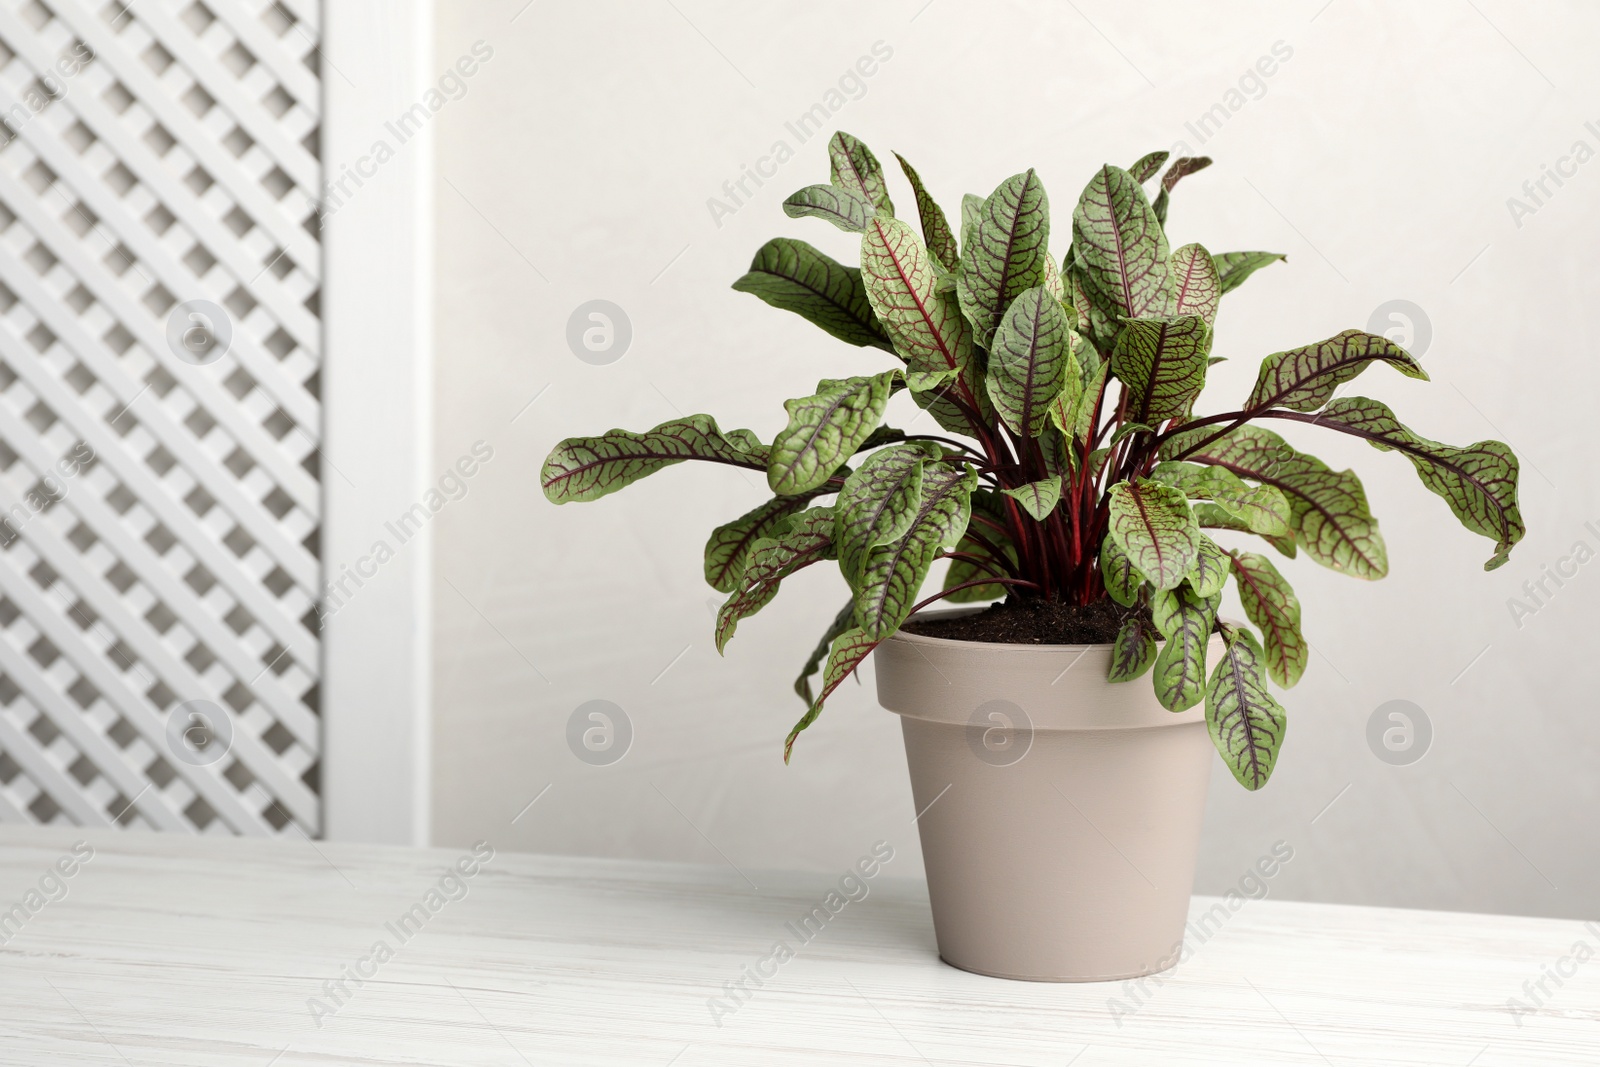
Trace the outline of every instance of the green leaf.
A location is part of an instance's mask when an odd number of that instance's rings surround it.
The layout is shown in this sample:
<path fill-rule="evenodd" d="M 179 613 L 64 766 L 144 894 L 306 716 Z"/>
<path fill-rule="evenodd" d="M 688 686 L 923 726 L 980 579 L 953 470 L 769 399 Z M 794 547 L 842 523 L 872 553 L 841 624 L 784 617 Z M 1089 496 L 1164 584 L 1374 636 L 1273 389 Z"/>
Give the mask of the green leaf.
<path fill-rule="evenodd" d="M 1155 432 L 1153 427 L 1144 423 L 1128 422 L 1116 428 L 1107 442 L 1107 446 L 1113 446 L 1129 435 L 1136 433 L 1151 433 Z"/>
<path fill-rule="evenodd" d="M 940 264 L 948 271 L 955 271 L 959 264 L 959 247 L 944 212 L 927 191 L 918 173 L 903 157 L 896 153 L 896 158 L 913 189 L 926 246 Z"/>
<path fill-rule="evenodd" d="M 789 762 L 793 746 L 799 734 L 812 724 L 820 714 L 823 704 L 838 686 L 858 668 L 860 664 L 879 642 L 866 637 L 860 629 L 853 628 L 844 631 L 835 638 L 828 653 L 827 665 L 824 670 L 822 691 L 786 737 L 784 752 L 785 765 Z"/>
<path fill-rule="evenodd" d="M 1195 565 L 1187 577 L 1187 584 L 1200 597 L 1210 597 L 1220 594 L 1225 585 L 1229 572 L 1229 558 L 1226 552 L 1214 541 L 1202 533 L 1200 537 L 1200 546 Z"/>
<path fill-rule="evenodd" d="M 1166 222 L 1171 189 L 1184 177 L 1207 167 L 1212 163 L 1211 157 L 1181 157 L 1175 161 L 1163 177 L 1160 190 L 1152 209 L 1158 220 L 1164 226 Z"/>
<path fill-rule="evenodd" d="M 1045 280 L 1049 230 L 1048 198 L 1036 173 L 1031 169 L 1003 181 L 983 203 L 968 241 L 964 244 L 957 290 L 961 309 L 973 327 L 978 343 L 987 347 L 1009 304 L 1027 289 L 1042 285 Z"/>
<path fill-rule="evenodd" d="M 982 380 L 982 368 L 975 354 L 971 350 L 957 376 L 933 389 L 918 391 L 912 389 L 912 399 L 919 407 L 928 411 L 944 430 L 976 439 L 981 437 L 981 425 L 991 425 L 994 413 Z M 974 400 L 981 423 L 974 421 L 968 414 Z"/>
<path fill-rule="evenodd" d="M 1073 399 L 1074 388 L 1069 380 L 1060 396 L 1050 406 L 1050 418 L 1069 440 L 1076 443 L 1073 448 L 1087 440 L 1090 433 L 1094 412 L 1109 373 L 1109 363 L 1101 362 L 1086 376 L 1082 391 Z"/>
<path fill-rule="evenodd" d="M 898 354 L 906 361 L 908 386 L 917 391 L 929 390 L 956 376 L 960 368 L 971 361 L 972 335 L 952 292 L 936 292 L 934 263 L 909 225 L 896 219 L 876 217 L 869 222 L 862 241 L 862 279 L 872 308 L 886 329 Z"/>
<path fill-rule="evenodd" d="M 1220 277 L 1215 262 L 1203 246 L 1193 243 L 1179 247 L 1172 255 L 1172 266 L 1175 288 L 1173 315 L 1199 315 L 1208 327 L 1213 326 L 1222 293 Z"/>
<path fill-rule="evenodd" d="M 962 201 L 961 218 L 960 249 L 965 250 L 972 242 L 972 237 L 982 213 L 984 198 L 976 194 L 964 194 Z"/>
<path fill-rule="evenodd" d="M 1185 462 L 1163 461 L 1152 469 L 1149 476 L 1153 479 L 1180 488 L 1192 500 L 1211 500 L 1241 524 L 1227 526 L 1274 537 L 1292 537 L 1290 505 L 1281 490 L 1269 485 L 1249 485 L 1226 468 Z"/>
<path fill-rule="evenodd" d="M 1054 300 L 1063 303 L 1063 309 L 1066 314 L 1069 325 L 1076 329 L 1078 324 L 1076 311 L 1065 300 L 1065 284 L 1060 270 L 1055 264 L 1055 260 L 1046 254 L 1044 261 L 1044 275 L 1041 285 Z"/>
<path fill-rule="evenodd" d="M 1200 534 L 1184 494 L 1170 486 L 1142 479 L 1121 482 L 1110 489 L 1108 532 L 1135 566 L 1158 589 L 1171 589 L 1178 585 L 1193 568 L 1198 551 Z"/>
<path fill-rule="evenodd" d="M 810 682 L 811 677 L 820 669 L 829 653 L 832 642 L 843 633 L 854 625 L 854 599 L 846 602 L 829 626 L 803 667 L 794 684 L 795 693 L 809 706 L 813 703 L 814 697 Z"/>
<path fill-rule="evenodd" d="M 734 290 L 753 294 L 774 307 L 798 314 L 835 337 L 852 344 L 894 351 L 888 335 L 873 313 L 859 269 L 842 265 L 803 241 L 779 238 L 767 242 L 754 256 L 749 272 L 732 284 Z"/>
<path fill-rule="evenodd" d="M 940 447 L 930 442 L 914 442 L 885 448 L 873 454 L 847 477 L 834 505 L 836 520 L 834 540 L 843 574 L 852 587 L 857 584 L 869 550 L 902 537 L 915 517 L 922 494 L 924 462 L 941 456 Z"/>
<path fill-rule="evenodd" d="M 1155 176 L 1171 154 L 1166 151 L 1153 151 L 1143 156 L 1127 170 L 1136 181 L 1142 183 Z"/>
<path fill-rule="evenodd" d="M 1109 302 L 1091 292 L 1087 282 L 1085 268 L 1072 248 L 1064 262 L 1063 269 L 1070 287 L 1071 303 L 1080 318 L 1080 326 L 1087 328 L 1088 338 L 1093 342 L 1086 346 L 1095 358 L 1089 361 L 1080 353 L 1080 361 L 1087 372 L 1097 366 L 1099 350 L 1108 350 L 1113 346 L 1121 324 L 1108 313 Z"/>
<path fill-rule="evenodd" d="M 1509 447 L 1500 441 L 1485 440 L 1460 448 L 1423 438 L 1398 422 L 1386 404 L 1367 398 L 1353 397 L 1337 399 L 1316 417 L 1317 424 L 1364 438 L 1381 451 L 1398 451 L 1411 461 L 1425 487 L 1445 500 L 1462 525 L 1495 541 L 1494 555 L 1484 564 L 1485 570 L 1494 570 L 1506 561 L 1512 548 L 1526 533 L 1518 502 L 1519 462 Z"/>
<path fill-rule="evenodd" d="M 1118 318 L 1157 318 L 1167 314 L 1171 304 L 1171 273 L 1168 242 L 1139 183 L 1127 172 L 1107 164 L 1087 184 L 1074 213 L 1073 245 L 1091 291 L 1105 299 L 1107 312 Z"/>
<path fill-rule="evenodd" d="M 1236 288 L 1256 271 L 1274 262 L 1286 260 L 1285 254 L 1256 251 L 1222 253 L 1214 257 L 1221 281 L 1221 292 L 1225 294 Z"/>
<path fill-rule="evenodd" d="M 1173 712 L 1185 710 L 1200 702 L 1206 692 L 1206 655 L 1220 596 L 1201 597 L 1186 585 L 1162 596 L 1170 600 L 1171 609 L 1164 619 L 1155 619 L 1156 624 L 1166 639 L 1154 660 L 1153 689 L 1162 706 Z"/>
<path fill-rule="evenodd" d="M 1206 695 L 1206 720 L 1214 745 L 1237 780 L 1249 790 L 1261 789 L 1271 775 L 1286 726 L 1284 711 L 1267 689 L 1261 670 L 1262 650 L 1250 630 L 1221 623 L 1225 644 L 1224 656 L 1213 671 Z"/>
<path fill-rule="evenodd" d="M 1353 378 L 1374 362 L 1387 363 L 1408 377 L 1428 381 L 1428 375 L 1410 353 L 1385 337 L 1352 329 L 1315 344 L 1270 355 L 1263 360 L 1256 384 L 1244 408 L 1254 412 L 1277 406 L 1300 412 L 1315 411 L 1331 398 L 1337 386 Z"/>
<path fill-rule="evenodd" d="M 1107 675 L 1108 681 L 1115 683 L 1135 680 L 1148 671 L 1156 659 L 1157 651 L 1154 625 L 1140 614 L 1136 613 L 1124 619 L 1113 644 L 1111 661 Z"/>
<path fill-rule="evenodd" d="M 970 496 L 977 484 L 977 473 L 968 467 L 931 462 L 924 465 L 921 502 L 904 535 L 893 542 L 870 549 L 856 588 L 857 621 L 867 636 L 876 640 L 889 636 L 906 620 L 935 557 L 959 543 L 971 516 Z"/>
<path fill-rule="evenodd" d="M 974 524 L 971 524 L 956 548 L 955 552 L 984 557 L 992 561 L 988 567 L 981 567 L 970 560 L 952 559 L 942 588 L 946 589 L 988 576 L 1002 576 L 1009 573 L 1004 565 L 995 560 L 991 550 L 974 539 Z M 952 603 L 969 603 L 993 600 L 1006 595 L 1006 586 L 996 583 L 972 587 L 953 594 L 946 599 Z M 980 512 L 999 523 L 1004 523 L 1006 516 L 992 492 L 977 488 L 970 497 L 973 514 Z M 1017 554 L 1008 534 L 985 524 L 982 531 L 984 538 L 998 548 L 1012 566 L 1016 566 Z"/>
<path fill-rule="evenodd" d="M 1260 554 L 1231 551 L 1228 555 L 1242 605 L 1249 620 L 1260 629 L 1265 639 L 1265 658 L 1267 669 L 1272 679 L 1285 688 L 1291 688 L 1298 682 L 1308 663 L 1309 647 L 1301 631 L 1301 607 L 1295 593 L 1270 560 Z"/>
<path fill-rule="evenodd" d="M 752 547 L 747 564 L 733 592 L 720 608 L 716 619 L 715 641 L 720 654 L 733 635 L 739 621 L 757 612 L 774 598 L 783 578 L 809 565 L 834 557 L 832 538 L 835 521 L 832 508 L 820 507 L 811 509 L 793 517 L 775 531 L 772 537 L 761 539 Z"/>
<path fill-rule="evenodd" d="M 1213 161 L 1210 157 L 1181 157 L 1174 161 L 1162 179 L 1161 186 L 1164 191 L 1171 191 L 1182 178 L 1209 167 Z"/>
<path fill-rule="evenodd" d="M 1139 590 L 1147 578 L 1134 565 L 1114 537 L 1108 534 L 1101 543 L 1099 559 L 1104 585 L 1110 598 L 1122 607 L 1131 607 L 1137 602 Z"/>
<path fill-rule="evenodd" d="M 1244 425 L 1201 448 L 1188 457 L 1198 462 L 1222 467 L 1235 474 L 1279 489 L 1288 501 L 1295 540 L 1316 562 L 1340 572 L 1371 581 L 1387 573 L 1386 549 L 1376 521 L 1370 513 L 1360 481 L 1352 471 L 1334 472 L 1317 458 L 1297 452 L 1279 436 L 1258 426 Z M 1182 450 L 1187 435 L 1180 435 L 1168 443 Z M 1208 428 L 1200 428 L 1192 433 L 1206 435 Z"/>
<path fill-rule="evenodd" d="M 858 194 L 830 185 L 819 184 L 806 187 L 790 195 L 782 204 L 783 212 L 791 218 L 810 217 L 820 218 L 847 232 L 862 232 L 868 219 L 874 215 L 873 205 Z"/>
<path fill-rule="evenodd" d="M 781 521 L 804 508 L 812 498 L 808 495 L 772 498 L 736 519 L 715 528 L 709 538 L 704 549 L 704 570 L 706 582 L 719 592 L 730 593 L 735 589 L 743 572 L 751 550 L 757 542 L 770 536 Z"/>
<path fill-rule="evenodd" d="M 1010 306 L 994 336 L 986 381 L 990 399 L 1004 424 L 1019 436 L 1038 437 L 1049 424 L 1051 403 L 1062 394 L 1070 377 L 1079 378 L 1079 372 L 1070 350 L 1071 328 L 1062 305 L 1041 286 L 1022 291 Z"/>
<path fill-rule="evenodd" d="M 1184 414 L 1192 400 L 1203 389 L 1211 331 L 1199 315 L 1186 315 L 1172 320 L 1135 318 L 1127 320 L 1118 336 L 1111 357 L 1111 371 L 1128 389 L 1127 419 L 1146 424 L 1153 424 Z"/>
<path fill-rule="evenodd" d="M 767 451 L 747 429 L 722 433 L 711 416 L 695 415 L 666 422 L 643 434 L 617 429 L 596 437 L 567 438 L 559 443 L 548 456 L 541 471 L 541 485 L 547 498 L 557 504 L 598 499 L 663 468 L 691 459 L 765 470 L 768 460 Z"/>
<path fill-rule="evenodd" d="M 1260 533 L 1244 521 L 1230 514 L 1219 506 L 1209 503 L 1194 503 L 1192 508 L 1199 526 L 1203 529 L 1223 529 L 1249 533 Z M 1296 558 L 1297 552 L 1292 532 L 1282 537 L 1265 534 L 1260 534 L 1266 541 L 1288 558 Z"/>
<path fill-rule="evenodd" d="M 1031 517 L 1042 522 L 1055 508 L 1061 498 L 1061 478 L 1056 476 L 1029 483 L 1018 488 L 1001 490 L 1003 494 L 1017 501 Z"/>
<path fill-rule="evenodd" d="M 790 421 L 773 443 L 767 471 L 769 487 L 778 495 L 795 495 L 822 487 L 877 427 L 890 396 L 901 375 L 897 369 L 873 376 L 820 381 L 814 395 L 784 402 Z"/>
<path fill-rule="evenodd" d="M 1108 446 L 1093 450 L 1090 454 L 1087 469 L 1088 478 L 1092 481 L 1098 478 L 1104 469 L 1110 457 L 1111 450 Z"/>
<path fill-rule="evenodd" d="M 845 191 L 854 194 L 872 206 L 878 215 L 893 217 L 894 211 L 881 166 L 868 148 L 850 134 L 840 131 L 834 134 L 828 145 L 831 170 L 831 184 Z"/>

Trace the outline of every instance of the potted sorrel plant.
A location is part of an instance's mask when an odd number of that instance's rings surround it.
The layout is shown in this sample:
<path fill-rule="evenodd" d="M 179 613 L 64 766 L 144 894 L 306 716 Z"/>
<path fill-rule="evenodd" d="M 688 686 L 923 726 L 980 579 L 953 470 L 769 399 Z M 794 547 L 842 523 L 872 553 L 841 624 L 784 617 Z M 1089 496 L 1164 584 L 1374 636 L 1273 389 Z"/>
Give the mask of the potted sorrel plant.
<path fill-rule="evenodd" d="M 1466 527 L 1495 541 L 1486 570 L 1502 564 L 1525 530 L 1517 506 L 1517 458 L 1499 441 L 1452 447 L 1415 435 L 1379 400 L 1334 393 L 1374 363 L 1426 380 L 1418 360 L 1388 338 L 1357 330 L 1265 357 L 1250 395 L 1216 413 L 1198 413 L 1220 298 L 1281 255 L 1169 246 L 1163 225 L 1174 185 L 1211 161 L 1152 152 L 1128 168 L 1101 166 L 1079 196 L 1064 260 L 1049 254 L 1051 222 L 1045 190 L 1033 169 L 1006 179 L 987 197 L 964 197 L 958 234 L 904 159 L 922 233 L 896 217 L 883 170 L 863 143 L 841 132 L 830 141 L 831 183 L 799 190 L 783 204 L 790 217 L 815 216 L 862 237 L 859 270 L 788 237 L 766 243 L 734 288 L 809 319 L 837 339 L 884 353 L 874 374 L 820 382 L 813 394 L 786 402 L 789 423 L 770 443 L 697 414 L 647 430 L 563 440 L 542 468 L 543 491 L 555 503 L 597 499 L 662 468 L 691 458 L 763 471 L 773 497 L 711 533 L 704 574 L 728 598 L 715 621 L 719 651 L 741 621 L 771 601 L 784 577 L 819 561 L 836 560 L 850 593 L 795 683 L 808 708 L 785 740 L 784 760 L 828 697 L 876 649 L 879 702 L 901 717 L 940 953 L 950 964 L 991 975 L 1042 980 L 1105 980 L 1158 971 L 1179 959 L 1213 746 L 1247 790 L 1267 784 L 1287 720 L 1268 683 L 1293 687 L 1308 665 L 1298 600 L 1280 572 L 1248 539 L 1365 580 L 1386 574 L 1386 551 L 1358 478 L 1295 449 L 1266 424 L 1309 423 L 1401 454 Z M 921 410 L 901 430 L 880 425 L 890 397 L 904 389 Z M 1231 576 L 1250 625 L 1217 617 Z M 921 595 L 936 561 L 950 560 L 941 590 Z M 923 613 L 936 601 L 992 606 Z M 1153 203 L 1142 186 L 1161 174 Z"/>

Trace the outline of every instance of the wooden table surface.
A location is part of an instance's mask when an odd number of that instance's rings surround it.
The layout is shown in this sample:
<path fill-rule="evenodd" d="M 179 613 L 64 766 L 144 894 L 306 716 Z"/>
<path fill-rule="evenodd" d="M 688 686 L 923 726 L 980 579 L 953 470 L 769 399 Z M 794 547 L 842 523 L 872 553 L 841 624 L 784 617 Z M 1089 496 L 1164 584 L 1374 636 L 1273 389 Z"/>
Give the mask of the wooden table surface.
<path fill-rule="evenodd" d="M 827 911 L 838 876 L 729 869 L 499 853 L 479 863 L 469 849 L 420 850 L 339 844 L 2 827 L 0 847 L 0 1063 L 44 1067 L 172 1064 L 236 1067 L 315 1065 L 614 1065 L 919 1064 L 1112 1065 L 1441 1065 L 1483 1067 L 1600 1063 L 1600 923 L 1247 900 L 1234 911 L 1197 897 L 1192 915 L 1213 915 L 1189 959 L 1157 982 L 1080 985 L 1014 983 L 967 974 L 938 962 L 922 881 L 892 876 L 892 865 Z M 808 941 L 795 936 L 800 918 L 820 906 L 829 917 Z M 748 992 L 730 998 L 725 984 L 743 981 Z"/>

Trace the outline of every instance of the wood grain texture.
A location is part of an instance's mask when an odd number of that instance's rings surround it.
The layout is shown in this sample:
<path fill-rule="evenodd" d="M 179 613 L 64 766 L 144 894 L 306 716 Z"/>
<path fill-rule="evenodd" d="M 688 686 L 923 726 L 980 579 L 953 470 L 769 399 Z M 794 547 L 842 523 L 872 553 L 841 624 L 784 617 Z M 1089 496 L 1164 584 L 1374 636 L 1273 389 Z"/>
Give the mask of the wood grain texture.
<path fill-rule="evenodd" d="M 1118 1026 L 1107 1001 L 1135 1002 L 1127 983 L 1073 986 L 1004 982 L 964 973 L 937 962 L 923 884 L 888 863 L 865 899 L 849 904 L 804 946 L 786 926 L 823 901 L 836 877 L 744 871 L 686 866 L 498 853 L 405 942 L 385 926 L 420 900 L 465 850 L 419 850 L 342 844 L 0 827 L 0 910 L 17 902 L 76 841 L 87 839 L 96 855 L 65 881 L 67 896 L 38 910 L 0 948 L 0 1065 L 454 1065 L 1077 1064 L 1457 1065 L 1594 1064 L 1600 1057 L 1600 962 L 1585 962 L 1519 1027 L 1506 1002 L 1585 940 L 1593 950 L 1600 936 L 1576 922 L 1250 900 L 1237 909 Z M 320 1028 L 306 1003 L 383 938 L 397 950 Z M 733 1014 L 713 1023 L 707 1001 L 784 939 L 798 951 Z M 1218 902 L 1198 897 L 1196 917 Z"/>

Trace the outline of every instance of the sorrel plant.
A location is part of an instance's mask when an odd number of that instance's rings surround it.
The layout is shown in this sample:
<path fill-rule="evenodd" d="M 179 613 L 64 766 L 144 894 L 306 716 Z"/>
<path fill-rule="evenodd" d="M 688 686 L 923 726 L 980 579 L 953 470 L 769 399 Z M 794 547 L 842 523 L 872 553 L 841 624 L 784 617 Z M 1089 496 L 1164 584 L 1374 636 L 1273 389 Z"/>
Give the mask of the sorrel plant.
<path fill-rule="evenodd" d="M 1267 556 L 1232 545 L 1244 534 L 1359 579 L 1387 573 L 1386 549 L 1358 478 L 1297 450 L 1262 424 L 1275 421 L 1311 424 L 1402 454 L 1466 527 L 1495 541 L 1486 570 L 1499 566 L 1525 531 L 1517 503 L 1518 460 L 1503 442 L 1449 446 L 1413 434 L 1382 401 L 1334 393 L 1374 363 L 1426 380 L 1419 361 L 1388 338 L 1357 330 L 1268 356 L 1242 405 L 1198 415 L 1220 298 L 1282 255 L 1250 251 L 1213 254 L 1197 243 L 1170 250 L 1164 227 L 1173 187 L 1211 161 L 1152 152 L 1127 169 L 1103 165 L 1087 183 L 1072 214 L 1071 243 L 1061 263 L 1051 257 L 1047 193 L 1033 169 L 1006 179 L 987 197 L 963 197 L 959 235 L 904 158 L 922 234 L 895 216 L 883 168 L 863 143 L 841 131 L 830 140 L 831 182 L 802 189 L 783 203 L 789 217 L 814 216 L 861 237 L 860 268 L 842 265 L 803 241 L 780 237 L 765 244 L 734 288 L 808 319 L 839 340 L 885 353 L 898 363 L 871 375 L 819 382 L 814 394 L 785 402 L 789 423 L 770 443 L 743 429 L 725 431 L 707 414 L 674 419 L 641 434 L 622 430 L 560 442 L 542 468 L 543 492 L 555 503 L 596 499 L 671 464 L 696 459 L 762 471 L 774 496 L 713 532 L 704 550 L 707 582 L 728 597 L 715 622 L 719 652 L 742 620 L 770 602 L 785 577 L 822 560 L 836 560 L 851 592 L 795 684 L 808 709 L 785 740 L 784 759 L 830 695 L 878 644 L 927 604 L 1017 598 L 1090 605 L 1109 597 L 1121 612 L 1109 680 L 1125 683 L 1150 672 L 1159 702 L 1177 712 L 1203 701 L 1212 739 L 1236 778 L 1252 790 L 1268 781 L 1285 729 L 1285 713 L 1266 685 L 1294 686 L 1309 660 L 1297 596 Z M 922 411 L 901 430 L 880 425 L 890 397 L 904 389 Z M 1222 591 L 1231 575 L 1248 621 L 1261 630 L 1217 618 Z M 935 561 L 950 560 L 942 589 L 918 599 Z M 1208 674 L 1207 648 L 1219 632 L 1225 652 Z M 1154 201 L 1143 187 L 1161 174 Z M 944 432 L 919 431 L 926 418 Z"/>

